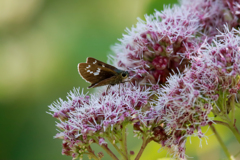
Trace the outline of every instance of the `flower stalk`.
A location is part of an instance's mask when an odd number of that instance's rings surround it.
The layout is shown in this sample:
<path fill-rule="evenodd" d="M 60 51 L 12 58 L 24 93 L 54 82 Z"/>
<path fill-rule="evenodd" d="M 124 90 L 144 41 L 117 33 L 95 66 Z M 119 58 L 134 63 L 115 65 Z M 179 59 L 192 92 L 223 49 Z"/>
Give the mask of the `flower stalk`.
<path fill-rule="evenodd" d="M 127 159 L 127 157 L 119 147 L 117 146 L 115 142 L 113 142 L 113 140 L 108 137 L 108 139 L 110 142 L 118 152 L 124 159 Z"/>
<path fill-rule="evenodd" d="M 230 99 L 230 105 L 232 112 L 231 119 L 233 125 L 235 122 L 235 96 L 231 96 Z"/>
<path fill-rule="evenodd" d="M 236 138 L 240 145 L 240 134 L 237 129 L 238 128 L 234 127 L 234 124 L 231 124 L 229 125 L 230 129 Z"/>
<path fill-rule="evenodd" d="M 141 147 L 135 159 L 135 160 L 139 160 L 143 152 L 147 145 L 150 141 L 150 140 L 145 137 L 147 136 L 144 136 L 142 137 L 143 141 Z"/>
<path fill-rule="evenodd" d="M 235 124 L 233 124 L 221 121 L 215 120 L 214 119 L 214 123 L 223 125 L 227 127 L 229 128 L 227 129 L 230 129 L 239 143 L 240 143 L 240 134 L 238 130 L 235 126 Z"/>
<path fill-rule="evenodd" d="M 88 146 L 87 149 L 89 153 L 89 156 L 95 160 L 100 160 L 102 158 L 97 157 L 94 152 L 90 146 Z"/>
<path fill-rule="evenodd" d="M 214 125 L 210 125 L 211 128 L 217 139 L 223 150 L 225 154 L 229 160 L 235 160 L 233 159 L 232 158 L 232 157 L 226 146 L 218 133 L 215 128 Z"/>
<path fill-rule="evenodd" d="M 126 125 L 123 125 L 122 128 L 122 137 L 121 142 L 122 140 L 121 145 L 121 149 L 123 150 L 125 158 L 127 159 L 125 160 L 129 160 L 130 156 L 128 153 L 127 148 L 127 136 L 126 129 Z"/>
<path fill-rule="evenodd" d="M 101 144 L 101 148 L 103 148 L 103 150 L 107 152 L 108 156 L 109 154 L 113 160 L 119 160 L 113 152 L 109 149 L 107 145 L 103 144 L 102 146 Z"/>

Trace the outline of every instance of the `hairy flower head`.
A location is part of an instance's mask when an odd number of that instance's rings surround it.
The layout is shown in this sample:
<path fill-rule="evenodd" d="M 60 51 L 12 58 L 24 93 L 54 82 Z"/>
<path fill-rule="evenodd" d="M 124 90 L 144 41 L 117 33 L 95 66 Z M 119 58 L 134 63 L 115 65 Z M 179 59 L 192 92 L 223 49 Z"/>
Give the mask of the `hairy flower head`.
<path fill-rule="evenodd" d="M 230 30 L 225 25 L 225 30 L 215 37 L 212 44 L 204 43 L 198 53 L 198 57 L 192 59 L 192 65 L 191 69 L 187 74 L 192 80 L 196 87 L 202 90 L 203 97 L 208 97 L 217 103 L 216 104 L 215 113 L 221 112 L 223 108 L 220 102 L 225 101 L 232 97 L 236 97 L 236 95 L 239 91 L 238 84 L 239 84 L 240 68 L 240 54 L 239 50 L 240 46 L 240 32 L 234 28 Z M 223 112 L 228 112 L 232 109 L 230 108 Z"/>
<path fill-rule="evenodd" d="M 82 93 L 80 94 L 78 89 L 74 89 L 67 97 L 68 101 L 60 100 L 56 102 L 49 106 L 52 113 L 53 117 L 57 118 L 61 121 L 55 125 L 60 129 L 60 133 L 59 133 L 54 137 L 58 138 L 63 139 L 63 154 L 70 155 L 78 155 L 77 158 L 88 151 L 86 149 L 89 144 L 94 143 L 98 143 L 99 145 L 108 144 L 104 139 L 106 135 L 117 132 L 121 129 L 123 124 L 131 123 L 133 119 L 133 115 L 138 113 L 138 110 L 143 108 L 147 105 L 150 94 L 148 89 L 141 89 L 140 87 L 136 87 L 129 84 L 124 84 L 126 85 L 122 85 L 120 89 L 116 86 L 112 87 L 107 93 L 91 94 L 90 97 Z"/>
<path fill-rule="evenodd" d="M 159 89 L 158 94 L 159 94 L 158 101 L 156 106 L 156 110 L 158 110 L 158 114 L 159 118 L 161 118 L 163 125 L 162 125 L 167 138 L 158 142 L 162 144 L 162 146 L 170 148 L 175 152 L 171 153 L 176 157 L 185 158 L 185 146 L 186 138 L 189 136 L 195 135 L 201 138 L 205 135 L 201 132 L 201 127 L 207 125 L 211 120 L 208 116 L 212 109 L 211 101 L 209 99 L 201 97 L 201 93 L 187 77 L 183 74 L 177 75 L 175 74 L 169 78 L 166 85 Z M 198 130 L 197 134 L 193 134 L 195 130 Z"/>
<path fill-rule="evenodd" d="M 189 61 L 189 55 L 196 51 L 197 46 L 195 42 L 193 42 L 193 38 L 198 32 L 201 28 L 198 18 L 193 11 L 186 8 L 175 5 L 171 8 L 166 6 L 162 12 L 156 11 L 153 15 L 145 16 L 146 21 L 141 20 L 137 23 L 136 27 L 132 27 L 131 30 L 127 28 L 127 34 L 122 36 L 124 37 L 120 40 L 120 44 L 117 44 L 112 48 L 114 53 L 116 54 L 116 65 L 124 68 L 129 70 L 130 74 L 133 78 L 133 82 L 138 82 L 145 83 L 147 82 L 164 84 L 168 76 L 174 71 L 178 70 L 183 71 L 185 67 Z"/>
<path fill-rule="evenodd" d="M 239 20 L 238 16 L 239 16 L 236 11 L 240 9 L 237 2 L 231 2 L 231 0 L 180 0 L 180 4 L 195 13 L 199 20 L 199 24 L 202 26 L 201 35 L 202 33 L 202 37 L 204 40 L 207 36 L 209 43 L 213 39 L 215 35 L 217 35 L 219 30 L 222 31 L 224 30 L 224 25 L 227 24 L 230 28 L 235 27 L 239 24 L 238 21 Z"/>
<path fill-rule="evenodd" d="M 61 130 L 55 137 L 63 140 L 63 154 L 78 158 L 85 154 L 93 153 L 89 145 L 95 143 L 101 146 L 107 146 L 109 141 L 113 144 L 121 143 L 119 150 L 124 148 L 123 136 L 126 124 L 132 124 L 135 136 L 143 139 L 143 144 L 154 141 L 171 150 L 171 154 L 175 157 L 185 159 L 186 142 L 188 136 L 206 137 L 200 127 L 213 124 L 213 117 L 208 116 L 210 112 L 224 119 L 233 108 L 231 104 L 239 103 L 240 98 L 240 31 L 235 28 L 239 26 L 240 8 L 239 1 L 223 0 L 181 0 L 180 5 L 168 6 L 161 12 L 157 11 L 152 15 L 145 15 L 145 21 L 139 19 L 135 27 L 126 30 L 127 32 L 120 41 L 120 43 L 112 47 L 114 54 L 114 65 L 123 68 L 129 72 L 132 84 L 115 85 L 106 92 L 100 92 L 88 95 L 79 92 L 79 89 L 75 89 L 68 94 L 67 101 L 60 99 L 49 106 L 52 116 L 59 120 L 56 126 Z M 104 154 L 100 151 L 97 158 L 102 158 Z"/>

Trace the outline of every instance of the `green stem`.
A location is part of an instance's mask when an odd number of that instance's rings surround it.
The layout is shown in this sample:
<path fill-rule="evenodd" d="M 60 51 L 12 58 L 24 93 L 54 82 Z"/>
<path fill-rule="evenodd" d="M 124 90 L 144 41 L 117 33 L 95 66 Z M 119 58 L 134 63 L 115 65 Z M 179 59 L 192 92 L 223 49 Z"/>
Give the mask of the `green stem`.
<path fill-rule="evenodd" d="M 122 132 L 122 146 L 123 152 L 124 152 L 126 156 L 126 160 L 130 159 L 129 158 L 127 148 L 127 142 L 126 138 L 127 140 L 126 131 L 126 127 L 127 126 L 123 125 Z"/>
<path fill-rule="evenodd" d="M 223 141 L 218 133 L 213 125 L 210 125 L 210 126 L 212 130 L 215 134 L 216 137 L 222 148 L 226 155 L 229 160 L 232 160 L 231 154 L 229 152 L 227 148 L 223 142 Z"/>
<path fill-rule="evenodd" d="M 226 95 L 226 91 L 223 91 L 221 95 L 220 93 L 220 97 L 218 101 L 216 102 L 218 107 L 214 112 L 214 114 L 218 116 L 225 121 L 230 122 L 228 121 L 232 121 L 231 120 L 228 115 L 227 112 L 228 112 L 227 109 L 228 111 L 227 106 Z"/>
<path fill-rule="evenodd" d="M 215 120 L 213 121 L 217 124 L 220 124 L 225 126 L 229 128 L 230 130 L 230 127 L 228 123 L 221 121 Z"/>
<path fill-rule="evenodd" d="M 116 145 L 110 137 L 107 137 L 107 138 L 117 151 L 126 159 L 127 159 L 127 156 L 122 152 L 124 151 L 121 151 L 117 145 Z"/>
<path fill-rule="evenodd" d="M 94 153 L 94 152 L 90 146 L 88 146 L 87 149 L 89 153 L 87 154 L 91 156 L 91 158 L 95 159 L 93 160 L 97 160 L 101 159 L 97 157 Z"/>
<path fill-rule="evenodd" d="M 240 143 L 240 134 L 236 127 L 235 128 L 235 124 L 231 124 L 229 125 L 230 127 L 231 132 L 232 131 L 239 143 Z"/>
<path fill-rule="evenodd" d="M 235 125 L 235 120 L 233 124 L 229 123 L 231 122 L 228 123 L 221 121 L 214 120 L 215 123 L 223 125 L 227 127 L 231 130 L 238 141 L 240 144 L 240 134 L 238 130 Z"/>
<path fill-rule="evenodd" d="M 231 120 L 234 125 L 235 115 L 235 96 L 231 96 L 230 101 L 230 106 L 232 111 Z"/>
<path fill-rule="evenodd" d="M 135 160 L 139 160 L 143 152 L 147 145 L 150 141 L 151 140 L 147 139 L 145 135 L 143 135 L 143 142 L 141 147 L 135 159 Z"/>
<path fill-rule="evenodd" d="M 224 91 L 223 94 L 223 111 L 224 115 L 226 115 L 229 119 L 227 112 L 227 107 L 226 94 L 227 96 L 226 91 Z"/>
<path fill-rule="evenodd" d="M 106 144 L 102 144 L 104 145 L 100 145 L 111 157 L 113 160 L 119 160 L 114 153 L 110 150 Z"/>

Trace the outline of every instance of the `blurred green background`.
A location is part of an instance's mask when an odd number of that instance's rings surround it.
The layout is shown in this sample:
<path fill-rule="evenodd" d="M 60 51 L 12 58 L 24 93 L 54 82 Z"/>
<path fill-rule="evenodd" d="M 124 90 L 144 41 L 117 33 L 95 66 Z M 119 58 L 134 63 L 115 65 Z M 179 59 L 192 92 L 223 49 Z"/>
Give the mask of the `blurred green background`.
<path fill-rule="evenodd" d="M 121 38 L 126 27 L 129 28 L 137 22 L 137 17 L 144 19 L 144 14 L 152 14 L 154 9 L 163 10 L 163 4 L 176 3 L 176 0 L 116 0 L 112 1 L 108 0 L 73 0 L 69 1 L 63 0 L 0 0 L 0 71 L 1 75 L 0 82 L 0 125 L 2 128 L 0 132 L 0 160 L 70 160 L 71 157 L 61 155 L 61 140 L 52 138 L 56 134 L 55 119 L 46 113 L 50 104 L 60 97 L 64 99 L 69 91 L 76 87 L 86 88 L 87 84 L 79 75 L 77 71 L 77 63 L 86 61 L 86 57 L 91 56 L 103 61 L 107 61 L 107 56 L 110 51 L 110 46 L 115 44 L 118 38 Z M 208 146 L 203 138 L 202 143 L 203 147 L 199 148 L 200 139 L 196 138 L 191 139 L 192 145 L 188 140 L 187 153 L 193 160 L 218 159 L 224 159 L 225 157 L 222 150 L 211 131 L 207 131 L 209 137 Z M 240 146 L 230 132 L 223 127 L 216 127 L 232 154 L 236 154 L 240 150 Z M 158 152 L 160 145 L 151 142 L 143 153 L 142 160 L 150 159 L 154 160 L 166 157 L 166 151 Z M 136 154 L 142 142 L 136 138 L 131 138 L 133 130 L 129 129 L 129 149 L 134 150 Z M 107 155 L 104 159 L 110 159 Z M 238 117 L 240 116 L 238 109 Z"/>

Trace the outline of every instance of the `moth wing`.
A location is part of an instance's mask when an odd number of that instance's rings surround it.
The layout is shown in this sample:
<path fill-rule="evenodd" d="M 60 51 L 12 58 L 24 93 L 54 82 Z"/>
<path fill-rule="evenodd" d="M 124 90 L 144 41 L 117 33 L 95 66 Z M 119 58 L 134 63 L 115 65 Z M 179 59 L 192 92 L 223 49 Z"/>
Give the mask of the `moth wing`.
<path fill-rule="evenodd" d="M 91 85 L 87 88 L 93 88 L 102 86 L 107 85 L 109 85 L 109 82 L 114 81 L 114 80 L 117 75 L 116 75 L 114 76 L 113 76 L 109 78 L 103 80 L 94 84 Z"/>
<path fill-rule="evenodd" d="M 103 62 L 91 57 L 88 57 L 87 60 L 87 62 L 85 63 L 96 64 L 100 66 L 108 68 L 112 70 L 119 70 L 117 68 L 113 66 Z"/>
<path fill-rule="evenodd" d="M 112 70 L 105 67 L 100 66 L 96 64 L 83 63 L 79 63 L 78 66 L 78 71 L 82 78 L 86 80 L 88 82 L 92 84 L 98 83 L 99 82 L 103 80 L 111 77 L 116 75 L 116 72 Z"/>

